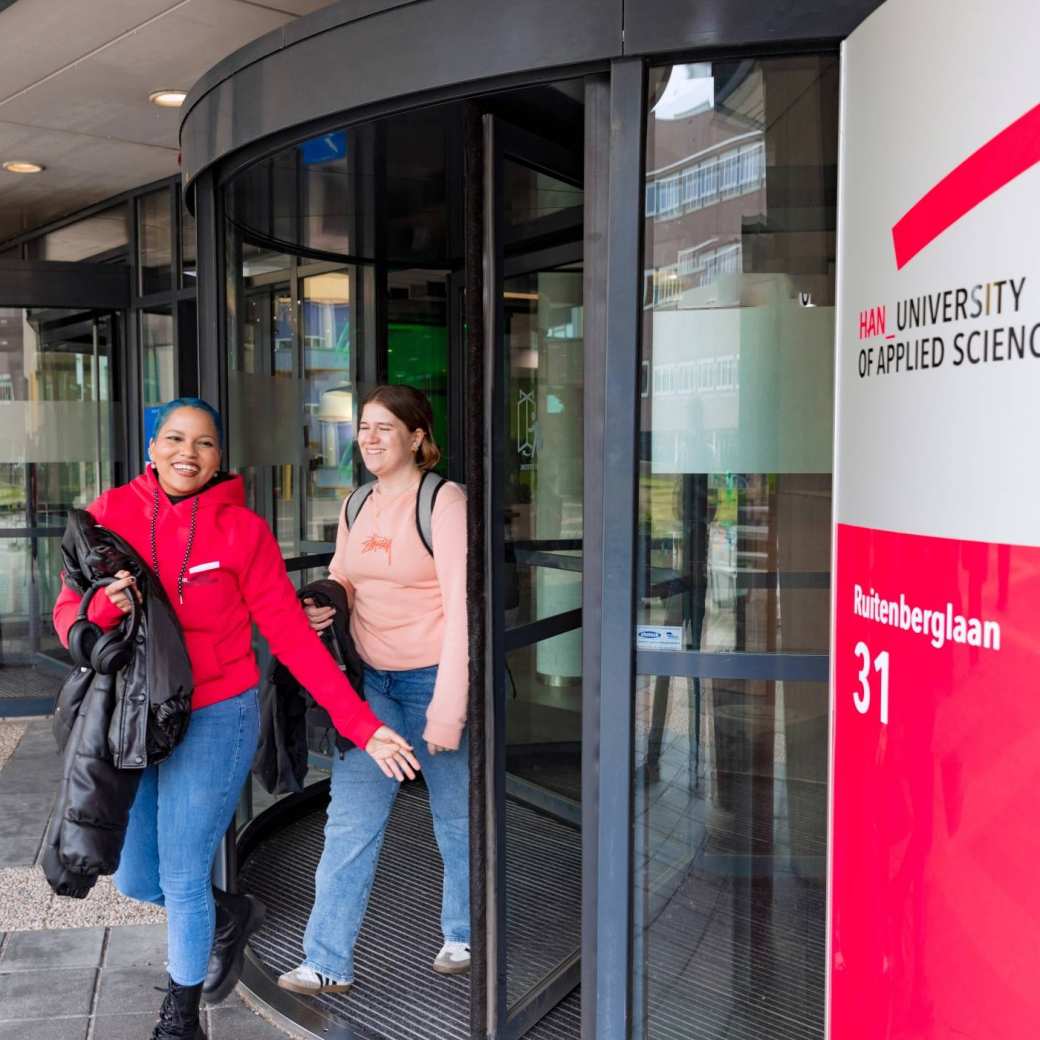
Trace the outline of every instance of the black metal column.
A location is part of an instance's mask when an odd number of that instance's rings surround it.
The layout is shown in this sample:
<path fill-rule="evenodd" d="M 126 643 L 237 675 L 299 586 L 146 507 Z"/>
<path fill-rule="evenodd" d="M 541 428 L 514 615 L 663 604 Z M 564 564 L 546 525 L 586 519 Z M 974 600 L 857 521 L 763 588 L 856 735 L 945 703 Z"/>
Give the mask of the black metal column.
<path fill-rule="evenodd" d="M 486 463 L 484 284 L 483 259 L 484 193 L 484 151 L 482 119 L 478 105 L 467 104 L 464 115 L 464 232 L 465 392 L 465 472 L 470 546 L 484 546 L 487 538 Z M 473 1040 L 486 1036 L 489 996 L 487 919 L 488 895 L 484 881 L 487 868 L 486 843 L 487 825 L 485 723 L 487 664 L 486 660 L 488 573 L 485 553 L 473 551 L 467 559 L 467 600 L 469 643 L 470 817 L 471 919 L 470 1027 Z"/>
<path fill-rule="evenodd" d="M 228 306 L 234 307 L 237 301 L 226 299 L 228 274 L 226 260 L 225 223 L 223 213 L 223 198 L 212 169 L 202 173 L 194 183 L 197 238 L 198 386 L 200 395 L 226 415 L 228 391 L 227 383 L 226 330 L 230 317 Z"/>
<path fill-rule="evenodd" d="M 585 92 L 584 226 L 583 269 L 584 331 L 584 426 L 582 742 L 582 1036 L 590 1040 L 596 1037 L 597 933 L 597 887 L 599 863 L 599 802 L 602 623 L 604 495 L 607 479 L 604 454 L 606 425 L 605 420 L 607 296 L 607 245 L 609 208 L 610 80 L 606 75 L 587 78 Z"/>
<path fill-rule="evenodd" d="M 599 673 L 602 678 L 599 708 L 599 781 L 596 886 L 596 963 L 590 996 L 595 1002 L 595 1040 L 625 1040 L 629 1035 L 631 1012 L 632 889 L 631 818 L 634 651 L 635 526 L 639 408 L 638 365 L 643 204 L 641 195 L 644 140 L 645 72 L 641 59 L 615 61 L 611 69 L 608 222 L 608 256 L 606 282 L 607 323 L 603 361 L 603 415 L 609 417 L 602 450 L 604 485 L 600 578 L 602 582 Z"/>

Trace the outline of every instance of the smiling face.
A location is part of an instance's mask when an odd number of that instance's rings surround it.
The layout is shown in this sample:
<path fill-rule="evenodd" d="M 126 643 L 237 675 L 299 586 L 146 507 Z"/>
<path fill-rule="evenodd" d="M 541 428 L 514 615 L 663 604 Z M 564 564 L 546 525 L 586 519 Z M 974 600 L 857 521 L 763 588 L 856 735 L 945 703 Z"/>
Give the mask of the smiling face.
<path fill-rule="evenodd" d="M 415 453 L 425 434 L 420 430 L 410 431 L 404 423 L 388 409 L 374 400 L 364 407 L 358 429 L 357 440 L 366 468 L 377 478 L 383 479 L 408 469 L 416 469 Z"/>
<path fill-rule="evenodd" d="M 177 496 L 191 495 L 206 485 L 219 468 L 221 455 L 216 427 L 210 415 L 196 408 L 184 407 L 172 412 L 149 444 L 149 455 L 156 468 L 159 484 L 168 495 Z"/>

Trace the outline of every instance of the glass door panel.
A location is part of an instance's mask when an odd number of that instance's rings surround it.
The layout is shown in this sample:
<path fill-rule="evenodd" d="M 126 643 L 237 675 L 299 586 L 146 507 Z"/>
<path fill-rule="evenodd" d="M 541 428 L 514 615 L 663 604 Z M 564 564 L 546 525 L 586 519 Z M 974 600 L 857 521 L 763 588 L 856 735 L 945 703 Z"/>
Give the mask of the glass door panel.
<path fill-rule="evenodd" d="M 540 812 L 545 846 L 530 845 L 519 827 L 507 831 L 507 995 L 512 1007 L 564 960 L 580 951 L 580 834 L 582 650 L 581 627 L 582 575 L 583 438 L 582 275 L 579 265 L 563 269 L 536 270 L 506 278 L 503 291 L 508 409 L 504 506 L 506 561 L 510 588 L 504 606 L 507 644 L 518 645 L 507 658 L 505 761 L 507 799 Z M 546 621 L 562 630 L 549 636 L 537 623 Z M 533 893 L 530 873 L 539 879 Z M 507 185 L 521 180 L 507 177 Z"/>
<path fill-rule="evenodd" d="M 583 449 L 583 323 L 581 141 L 576 154 L 488 117 L 494 141 L 495 231 L 498 254 L 496 357 L 493 496 L 502 528 L 493 541 L 497 547 L 495 645 L 502 648 L 493 668 L 497 703 L 493 787 L 498 795 L 498 933 L 495 945 L 500 990 L 496 995 L 496 1036 L 520 1037 L 578 984 L 581 940 L 581 788 Z"/>
<path fill-rule="evenodd" d="M 0 551 L 4 556 L 0 586 L 0 699 L 19 696 L 36 698 L 53 693 L 53 685 L 34 668 L 41 654 L 67 660 L 51 624 L 51 610 L 58 591 L 61 537 L 70 509 L 85 507 L 114 482 L 114 465 L 121 457 L 121 418 L 112 401 L 117 324 L 112 314 L 85 310 L 0 308 Z"/>
<path fill-rule="evenodd" d="M 637 562 L 637 680 L 634 692 L 632 1036 L 652 1040 L 674 1036 L 675 1022 L 686 1022 L 691 1035 L 709 1035 L 723 1023 L 726 1037 L 815 1040 L 823 1035 L 828 773 L 828 687 L 834 293 L 839 67 L 837 56 L 800 55 L 742 61 L 667 65 L 650 70 L 646 135 Z"/>

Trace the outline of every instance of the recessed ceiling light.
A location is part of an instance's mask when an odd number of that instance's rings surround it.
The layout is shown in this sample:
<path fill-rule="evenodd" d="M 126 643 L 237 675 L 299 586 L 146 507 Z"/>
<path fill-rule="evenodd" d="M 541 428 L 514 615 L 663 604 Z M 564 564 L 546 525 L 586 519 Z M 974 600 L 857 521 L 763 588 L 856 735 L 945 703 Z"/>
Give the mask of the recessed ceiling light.
<path fill-rule="evenodd" d="M 7 161 L 2 163 L 3 169 L 11 173 L 24 174 L 32 174 L 42 172 L 45 167 L 37 163 L 26 161 Z"/>
<path fill-rule="evenodd" d="M 176 108 L 182 105 L 187 95 L 185 91 L 177 90 L 160 90 L 149 93 L 149 100 L 154 104 L 160 107 L 171 108 Z"/>

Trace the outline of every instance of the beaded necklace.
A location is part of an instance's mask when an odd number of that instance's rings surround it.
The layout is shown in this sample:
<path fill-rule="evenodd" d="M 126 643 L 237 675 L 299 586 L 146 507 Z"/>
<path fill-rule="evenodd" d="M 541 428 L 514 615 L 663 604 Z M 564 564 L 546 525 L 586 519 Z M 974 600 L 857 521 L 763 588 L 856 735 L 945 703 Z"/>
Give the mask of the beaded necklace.
<path fill-rule="evenodd" d="M 184 556 L 177 579 L 177 587 L 179 603 L 183 606 L 183 587 L 197 525 L 197 517 L 200 497 L 196 495 L 193 500 L 189 533 Z M 160 571 L 157 544 L 157 527 L 160 505 L 160 491 L 157 485 L 153 490 L 153 506 L 150 529 L 150 542 L 152 567 L 157 579 Z"/>

